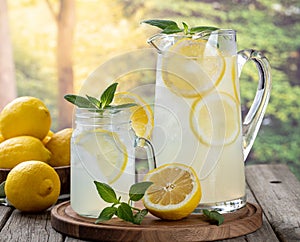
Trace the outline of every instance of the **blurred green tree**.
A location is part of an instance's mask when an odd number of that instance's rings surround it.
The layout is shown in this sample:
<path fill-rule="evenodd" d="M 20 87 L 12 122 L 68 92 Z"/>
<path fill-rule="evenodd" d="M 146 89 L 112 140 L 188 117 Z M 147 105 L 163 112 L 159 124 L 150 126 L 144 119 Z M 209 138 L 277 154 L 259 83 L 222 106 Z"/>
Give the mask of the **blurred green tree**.
<path fill-rule="evenodd" d="M 10 38 L 9 23 L 8 12 L 6 0 L 2 0 L 4 1 L 0 1 L 0 37 L 1 41 L 0 48 L 0 102 L 0 110 L 9 102 L 14 99 L 17 95 L 16 86 L 15 71 L 15 67 L 13 59 L 12 43 Z"/>

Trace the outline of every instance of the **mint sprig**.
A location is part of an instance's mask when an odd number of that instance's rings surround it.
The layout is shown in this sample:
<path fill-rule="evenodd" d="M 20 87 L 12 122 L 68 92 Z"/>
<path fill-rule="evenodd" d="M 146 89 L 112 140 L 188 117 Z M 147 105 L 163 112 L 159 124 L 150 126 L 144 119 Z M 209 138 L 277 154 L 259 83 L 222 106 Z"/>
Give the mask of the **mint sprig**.
<path fill-rule="evenodd" d="M 129 192 L 129 199 L 127 203 L 121 201 L 121 197 L 117 198 L 117 196 L 113 188 L 107 184 L 96 181 L 94 181 L 98 193 L 103 200 L 108 203 L 112 203 L 112 205 L 104 208 L 101 212 L 97 219 L 94 223 L 99 223 L 105 221 L 110 220 L 114 215 L 123 220 L 135 224 L 140 224 L 149 211 L 146 209 L 141 209 L 131 206 L 132 202 L 135 202 L 141 200 L 149 186 L 152 185 L 152 182 L 142 182 L 134 184 L 130 187 Z"/>
<path fill-rule="evenodd" d="M 180 28 L 177 23 L 171 20 L 145 20 L 140 23 L 150 24 L 149 25 L 157 27 L 161 29 L 162 29 L 161 33 L 166 34 L 171 34 L 183 32 L 186 35 L 192 35 L 198 33 L 204 33 L 202 32 L 209 34 L 213 31 L 217 30 L 218 29 L 217 27 L 207 26 L 203 26 L 191 27 L 191 28 L 184 22 L 182 22 L 183 28 Z"/>
<path fill-rule="evenodd" d="M 111 105 L 112 102 L 117 88 L 118 83 L 113 83 L 104 90 L 99 99 L 95 97 L 89 96 L 90 95 L 83 96 L 72 94 L 68 94 L 64 96 L 64 99 L 75 105 L 80 108 L 87 108 L 92 109 L 89 111 L 103 112 L 104 109 L 117 109 L 131 107 L 137 105 L 134 103 L 130 103 L 118 105 Z"/>
<path fill-rule="evenodd" d="M 206 209 L 203 209 L 202 211 L 205 216 L 209 218 L 211 224 L 215 224 L 219 226 L 220 225 L 224 222 L 224 216 L 217 211 L 215 210 L 210 211 Z"/>

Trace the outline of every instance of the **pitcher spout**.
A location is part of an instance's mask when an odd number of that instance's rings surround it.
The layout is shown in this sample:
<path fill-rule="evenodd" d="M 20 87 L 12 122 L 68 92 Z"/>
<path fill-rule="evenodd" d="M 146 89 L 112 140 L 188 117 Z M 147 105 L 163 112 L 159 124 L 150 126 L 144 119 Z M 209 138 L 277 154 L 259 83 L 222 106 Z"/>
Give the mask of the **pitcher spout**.
<path fill-rule="evenodd" d="M 147 40 L 147 43 L 154 47 L 158 52 L 159 54 L 166 50 L 169 47 L 173 44 L 174 44 L 174 40 L 175 36 L 171 35 L 163 34 L 157 34 L 151 37 Z"/>

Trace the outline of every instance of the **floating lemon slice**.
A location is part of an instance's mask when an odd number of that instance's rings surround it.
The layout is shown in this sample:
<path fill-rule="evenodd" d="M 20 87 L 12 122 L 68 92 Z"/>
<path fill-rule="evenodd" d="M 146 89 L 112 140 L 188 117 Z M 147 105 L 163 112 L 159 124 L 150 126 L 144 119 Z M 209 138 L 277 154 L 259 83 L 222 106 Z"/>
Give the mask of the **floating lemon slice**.
<path fill-rule="evenodd" d="M 76 149 L 75 151 L 80 158 L 83 165 L 93 177 L 95 179 L 100 179 L 103 175 L 102 179 L 106 179 L 109 184 L 111 184 L 118 180 L 123 173 L 125 169 L 127 164 L 128 158 L 127 150 L 125 146 L 121 141 L 116 133 L 101 129 L 97 129 L 90 131 L 84 132 L 75 139 Z"/>
<path fill-rule="evenodd" d="M 200 39 L 183 38 L 170 47 L 169 50 L 162 55 L 162 77 L 166 86 L 173 92 L 178 95 L 188 98 L 198 97 L 211 90 L 219 84 L 225 72 L 225 60 L 218 49 L 210 45 L 208 41 Z"/>
<path fill-rule="evenodd" d="M 134 103 L 138 105 L 130 108 L 131 112 L 131 116 L 130 118 L 132 123 L 132 127 L 134 130 L 137 136 L 147 138 L 147 140 L 151 136 L 154 124 L 154 121 L 153 112 L 151 108 L 141 97 L 136 94 L 131 93 L 127 92 L 119 92 L 121 93 L 116 93 L 114 99 L 114 104 L 116 104 L 121 105 L 119 104 Z"/>
<path fill-rule="evenodd" d="M 233 97 L 226 93 L 219 92 L 213 92 L 198 99 L 193 103 L 190 115 L 190 125 L 193 132 L 198 139 L 203 143 L 207 145 L 227 145 L 233 143 L 236 139 L 240 131 L 240 119 L 238 115 L 240 113 L 237 101 Z"/>
<path fill-rule="evenodd" d="M 151 171 L 145 175 L 144 180 L 154 182 L 147 190 L 143 199 L 144 205 L 152 214 L 160 218 L 170 220 L 177 220 L 185 217 L 192 213 L 199 203 L 202 195 L 201 190 L 200 183 L 195 172 L 192 167 L 177 163 L 170 164 L 166 164 Z"/>

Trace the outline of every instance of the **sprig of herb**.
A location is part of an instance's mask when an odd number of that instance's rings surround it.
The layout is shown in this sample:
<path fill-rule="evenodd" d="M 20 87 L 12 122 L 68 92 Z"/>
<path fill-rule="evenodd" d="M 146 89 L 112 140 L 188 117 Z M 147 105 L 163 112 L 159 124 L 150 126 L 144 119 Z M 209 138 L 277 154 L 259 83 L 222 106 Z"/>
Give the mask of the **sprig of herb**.
<path fill-rule="evenodd" d="M 184 22 L 182 22 L 183 28 L 180 28 L 177 23 L 171 20 L 145 20 L 140 23 L 145 23 L 159 28 L 162 29 L 161 33 L 167 34 L 171 34 L 183 32 L 186 35 L 192 35 L 198 33 L 207 32 L 207 34 L 218 29 L 217 27 L 205 26 L 200 26 L 188 28 L 190 27 Z"/>
<path fill-rule="evenodd" d="M 220 225 L 224 222 L 224 216 L 217 211 L 216 210 L 210 211 L 206 209 L 203 209 L 202 211 L 205 216 L 209 218 L 211 224 L 215 224 L 219 226 Z"/>
<path fill-rule="evenodd" d="M 76 95 L 72 94 L 68 94 L 64 96 L 64 99 L 77 106 L 80 108 L 88 108 L 92 109 L 89 111 L 93 111 L 95 110 L 99 112 L 101 112 L 105 109 L 117 109 L 131 107 L 137 105 L 134 103 L 130 103 L 118 105 L 111 105 L 112 102 L 117 88 L 118 83 L 114 83 L 107 87 L 104 91 L 98 100 L 97 98 L 88 95 L 84 96 Z"/>
<path fill-rule="evenodd" d="M 148 209 L 141 209 L 131 206 L 132 202 L 136 202 L 142 199 L 146 191 L 153 183 L 151 182 L 142 182 L 134 184 L 130 187 L 129 192 L 129 199 L 127 203 L 121 201 L 121 197 L 117 198 L 116 193 L 112 187 L 105 183 L 94 181 L 98 193 L 103 200 L 108 203 L 111 203 L 112 205 L 104 208 L 100 213 L 95 223 L 99 223 L 101 222 L 110 220 L 114 215 L 125 221 L 130 222 L 134 224 L 140 224 L 144 218 L 148 213 Z M 204 209 L 203 214 L 208 217 L 211 224 L 221 225 L 224 221 L 224 216 L 216 211 L 211 211 Z"/>
<path fill-rule="evenodd" d="M 107 184 L 95 181 L 93 182 L 96 186 L 98 193 L 103 200 L 108 203 L 112 203 L 112 205 L 107 207 L 102 210 L 100 214 L 95 223 L 97 223 L 109 220 L 115 215 L 121 219 L 125 221 L 130 222 L 134 224 L 140 224 L 149 211 L 146 209 L 141 209 L 131 206 L 132 202 L 138 201 L 142 199 L 145 193 L 148 188 L 153 182 L 142 182 L 134 184 L 130 187 L 129 194 L 129 199 L 127 203 L 121 201 L 121 197 L 117 198 L 116 194 L 113 188 Z"/>

